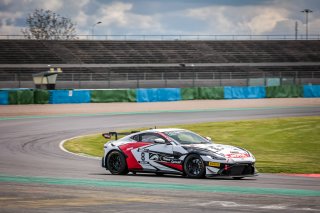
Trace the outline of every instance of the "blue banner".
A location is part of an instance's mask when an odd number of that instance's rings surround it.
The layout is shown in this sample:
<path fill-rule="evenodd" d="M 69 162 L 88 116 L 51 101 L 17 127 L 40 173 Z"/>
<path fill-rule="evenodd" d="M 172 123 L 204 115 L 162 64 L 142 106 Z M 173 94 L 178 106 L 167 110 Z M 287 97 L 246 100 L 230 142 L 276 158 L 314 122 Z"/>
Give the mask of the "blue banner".
<path fill-rule="evenodd" d="M 51 90 L 50 92 L 50 96 L 49 103 L 54 104 L 58 104 L 77 103 L 90 103 L 90 91 L 84 90 Z"/>
<path fill-rule="evenodd" d="M 250 99 L 265 98 L 266 96 L 266 92 L 265 87 L 261 86 L 242 87 L 235 87 L 228 86 L 224 87 L 224 98 L 227 99 Z"/>
<path fill-rule="evenodd" d="M 137 102 L 153 102 L 172 101 L 177 101 L 181 100 L 181 95 L 180 88 L 153 88 L 151 89 L 138 89 L 136 90 L 137 94 Z"/>
<path fill-rule="evenodd" d="M 320 85 L 304 85 L 303 87 L 303 91 L 304 97 L 310 98 L 313 97 L 320 97 Z"/>
<path fill-rule="evenodd" d="M 9 98 L 8 91 L 0 91 L 0 105 L 8 105 L 9 103 Z"/>

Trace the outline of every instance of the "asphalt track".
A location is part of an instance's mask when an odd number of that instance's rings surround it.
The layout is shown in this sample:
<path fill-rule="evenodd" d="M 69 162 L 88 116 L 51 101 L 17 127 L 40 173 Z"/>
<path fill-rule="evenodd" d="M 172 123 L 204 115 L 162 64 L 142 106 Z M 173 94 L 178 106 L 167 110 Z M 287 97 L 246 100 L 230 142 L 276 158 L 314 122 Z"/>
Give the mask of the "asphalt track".
<path fill-rule="evenodd" d="M 0 212 L 304 212 L 320 212 L 320 178 L 297 177 L 281 175 L 262 174 L 255 178 L 248 178 L 243 180 L 219 179 L 205 179 L 197 180 L 174 176 L 166 176 L 160 177 L 149 174 L 118 176 L 111 175 L 100 166 L 100 161 L 69 154 L 59 149 L 59 143 L 64 139 L 86 134 L 137 127 L 151 127 L 163 125 L 213 121 L 236 120 L 272 117 L 280 117 L 320 115 L 320 107 L 277 107 L 279 108 L 221 110 L 185 112 L 131 113 L 96 115 L 90 115 L 39 117 L 19 117 L 0 120 Z"/>

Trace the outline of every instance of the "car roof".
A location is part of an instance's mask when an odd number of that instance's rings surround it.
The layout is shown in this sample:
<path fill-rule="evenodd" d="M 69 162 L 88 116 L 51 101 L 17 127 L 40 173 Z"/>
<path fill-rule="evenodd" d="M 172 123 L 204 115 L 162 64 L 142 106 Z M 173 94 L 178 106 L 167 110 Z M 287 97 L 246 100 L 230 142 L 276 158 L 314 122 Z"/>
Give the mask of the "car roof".
<path fill-rule="evenodd" d="M 153 129 L 142 131 L 143 132 L 164 132 L 179 131 L 188 131 L 184 129 L 174 128 L 163 128 L 161 129 Z"/>

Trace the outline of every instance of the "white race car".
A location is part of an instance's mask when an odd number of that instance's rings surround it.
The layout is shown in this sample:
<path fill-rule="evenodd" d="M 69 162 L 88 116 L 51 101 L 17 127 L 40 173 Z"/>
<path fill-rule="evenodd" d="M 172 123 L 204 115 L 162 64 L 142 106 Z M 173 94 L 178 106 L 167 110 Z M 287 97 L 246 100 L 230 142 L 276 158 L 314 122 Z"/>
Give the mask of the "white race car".
<path fill-rule="evenodd" d="M 102 135 L 106 138 L 110 138 L 115 134 L 116 140 L 108 142 L 104 146 L 104 155 L 102 159 L 102 166 L 108 170 L 113 174 L 118 175 L 124 175 L 130 172 L 134 173 L 141 172 L 145 173 L 149 172 L 159 174 L 177 174 L 184 175 L 191 178 L 199 178 L 217 176 L 224 176 L 236 179 L 258 175 L 255 166 L 255 157 L 248 151 L 241 148 L 227 145 L 215 144 L 209 138 L 205 138 L 193 132 L 182 129 L 153 129 L 144 131 L 132 133 L 118 140 L 118 133 L 114 132 L 105 133 Z"/>

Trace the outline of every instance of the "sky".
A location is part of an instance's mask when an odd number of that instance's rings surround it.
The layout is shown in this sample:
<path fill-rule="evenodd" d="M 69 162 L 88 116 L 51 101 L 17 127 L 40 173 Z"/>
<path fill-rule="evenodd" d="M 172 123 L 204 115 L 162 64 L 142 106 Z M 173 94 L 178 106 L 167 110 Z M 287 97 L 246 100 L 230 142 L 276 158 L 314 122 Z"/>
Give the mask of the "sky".
<path fill-rule="evenodd" d="M 40 9 L 51 10 L 64 17 L 67 17 L 76 23 L 76 30 L 78 35 L 90 35 L 93 27 L 95 35 L 256 35 L 295 34 L 295 24 L 297 21 L 299 34 L 305 33 L 305 14 L 299 11 L 307 8 L 313 10 L 309 15 L 309 34 L 320 34 L 320 0 L 112 0 L 0 0 L 0 35 L 21 35 L 21 29 L 26 28 L 26 17 L 36 9 Z M 95 25 L 100 20 L 101 24 Z"/>

